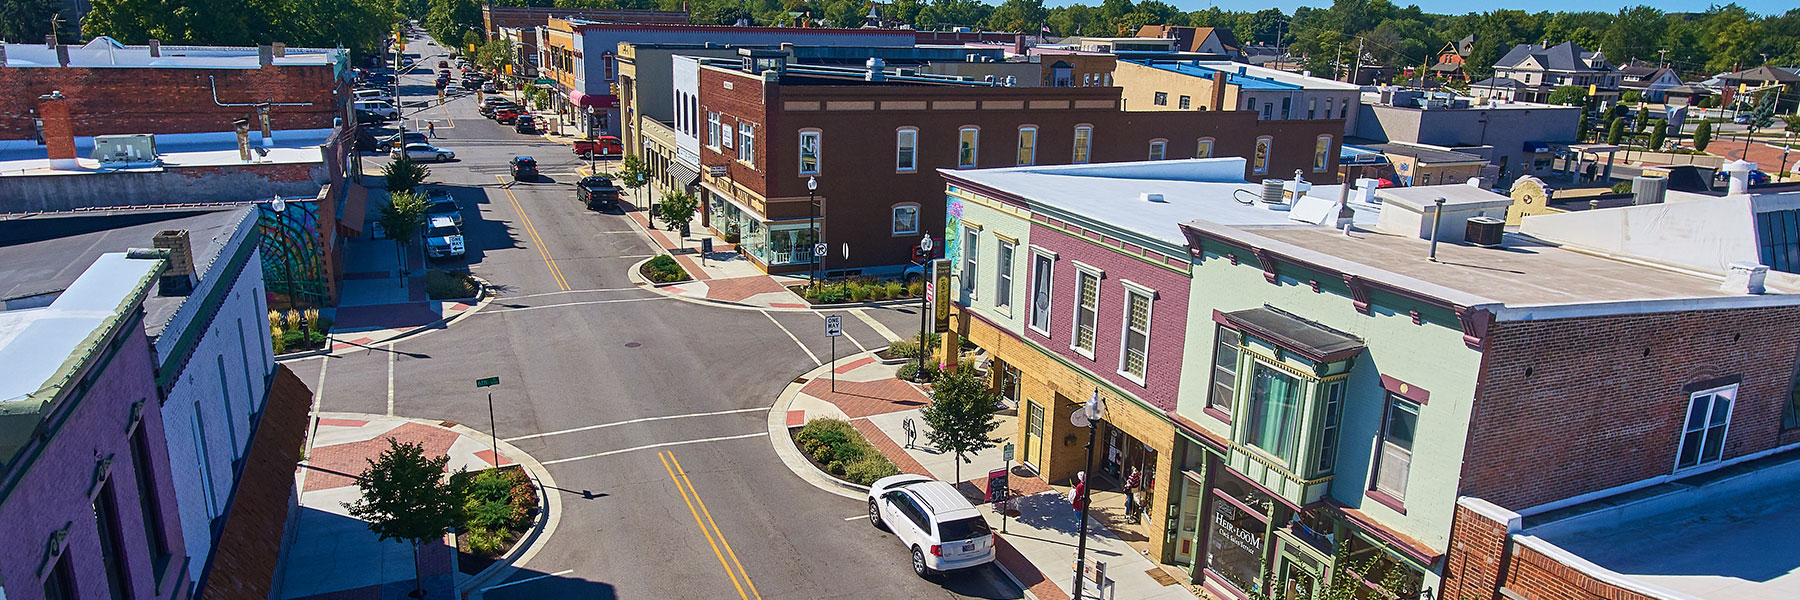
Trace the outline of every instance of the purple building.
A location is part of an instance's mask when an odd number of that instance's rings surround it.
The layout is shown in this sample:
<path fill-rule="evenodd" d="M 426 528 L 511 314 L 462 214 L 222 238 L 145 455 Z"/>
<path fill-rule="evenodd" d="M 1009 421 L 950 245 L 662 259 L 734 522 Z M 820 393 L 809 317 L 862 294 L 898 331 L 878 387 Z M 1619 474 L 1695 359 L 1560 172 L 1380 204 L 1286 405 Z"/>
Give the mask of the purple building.
<path fill-rule="evenodd" d="M 48 306 L 0 311 L 0 533 L 0 597 L 8 600 L 129 598 L 143 600 L 184 598 L 189 588 L 180 550 L 183 546 L 158 403 L 154 351 L 145 335 L 143 302 L 165 267 L 161 254 L 104 254 Z"/>

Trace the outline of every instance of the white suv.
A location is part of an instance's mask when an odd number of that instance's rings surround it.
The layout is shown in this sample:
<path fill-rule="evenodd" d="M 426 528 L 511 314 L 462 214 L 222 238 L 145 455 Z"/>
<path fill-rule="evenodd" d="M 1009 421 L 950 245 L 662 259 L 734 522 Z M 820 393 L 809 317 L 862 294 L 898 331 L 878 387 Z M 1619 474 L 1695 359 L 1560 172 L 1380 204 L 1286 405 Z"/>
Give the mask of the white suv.
<path fill-rule="evenodd" d="M 987 523 L 973 505 L 949 484 L 919 475 L 903 474 L 883 478 L 872 485 L 868 496 L 869 518 L 874 526 L 891 530 L 910 550 L 913 569 L 922 577 L 934 571 L 945 571 L 984 565 L 995 559 L 995 540 Z"/>

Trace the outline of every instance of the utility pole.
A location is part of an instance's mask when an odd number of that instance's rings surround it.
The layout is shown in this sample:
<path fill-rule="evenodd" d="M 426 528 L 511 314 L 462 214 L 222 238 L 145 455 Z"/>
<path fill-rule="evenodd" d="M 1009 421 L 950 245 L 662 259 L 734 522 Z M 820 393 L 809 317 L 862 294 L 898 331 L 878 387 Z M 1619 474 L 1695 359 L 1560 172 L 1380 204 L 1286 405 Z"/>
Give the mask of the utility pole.
<path fill-rule="evenodd" d="M 1342 79 L 1341 59 L 1342 43 L 1339 41 L 1334 57 L 1333 66 L 1334 70 L 1333 75 L 1333 80 L 1341 81 Z"/>
<path fill-rule="evenodd" d="M 1354 67 L 1348 82 L 1356 86 L 1360 68 L 1360 63 L 1364 53 L 1364 38 L 1358 35 L 1358 45 L 1354 61 Z"/>
<path fill-rule="evenodd" d="M 1667 48 L 1658 50 L 1659 56 L 1659 61 L 1662 67 L 1668 67 L 1668 63 L 1666 59 L 1666 55 L 1669 51 Z"/>

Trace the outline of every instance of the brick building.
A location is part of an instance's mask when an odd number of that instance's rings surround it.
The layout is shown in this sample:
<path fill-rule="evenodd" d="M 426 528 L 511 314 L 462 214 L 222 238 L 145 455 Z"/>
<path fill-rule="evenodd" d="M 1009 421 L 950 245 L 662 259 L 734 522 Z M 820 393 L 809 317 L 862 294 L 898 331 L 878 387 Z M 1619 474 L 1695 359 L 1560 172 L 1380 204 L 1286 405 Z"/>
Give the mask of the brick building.
<path fill-rule="evenodd" d="M 687 11 L 673 11 L 622 9 L 592 9 L 549 7 L 495 6 L 490 3 L 483 3 L 481 8 L 483 24 L 489 39 L 498 39 L 502 29 L 514 28 L 529 29 L 544 25 L 552 18 L 585 20 L 597 22 L 687 25 L 690 20 Z"/>
<path fill-rule="evenodd" d="M 739 238 L 756 264 L 772 272 L 807 272 L 811 242 L 807 180 L 817 178 L 818 227 L 825 242 L 851 242 L 850 258 L 828 261 L 825 268 L 835 274 L 891 272 L 914 258 L 912 249 L 921 235 L 940 236 L 935 224 L 945 222 L 937 169 L 1230 156 L 1246 157 L 1240 176 L 1260 178 L 1302 171 L 1327 182 L 1334 178 L 1342 121 L 1260 121 L 1250 112 L 1166 113 L 1121 111 L 1117 87 L 1007 87 L 929 75 L 906 69 L 827 67 L 787 64 L 782 54 L 746 50 L 741 60 L 676 58 L 676 98 L 694 98 L 674 124 L 682 144 L 693 144 L 702 164 L 701 187 L 709 226 L 731 238 Z M 684 60 L 696 75 L 684 81 Z"/>
<path fill-rule="evenodd" d="M 1342 134 L 1349 135 L 1356 131 L 1357 105 L 1360 101 L 1360 87 L 1351 84 L 1279 70 L 1225 61 L 1136 59 L 1119 61 L 1113 79 L 1123 89 L 1126 109 L 1136 111 L 1204 111 L 1241 110 L 1257 113 L 1262 120 L 1342 120 Z"/>

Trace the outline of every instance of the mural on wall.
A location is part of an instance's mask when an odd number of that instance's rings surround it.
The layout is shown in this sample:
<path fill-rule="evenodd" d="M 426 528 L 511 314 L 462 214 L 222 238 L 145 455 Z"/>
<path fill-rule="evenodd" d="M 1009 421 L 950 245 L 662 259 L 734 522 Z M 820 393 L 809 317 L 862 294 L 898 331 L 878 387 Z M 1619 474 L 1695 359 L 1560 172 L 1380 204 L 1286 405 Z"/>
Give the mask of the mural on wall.
<path fill-rule="evenodd" d="M 963 200 L 955 195 L 946 195 L 946 217 L 944 241 L 944 258 L 948 259 L 951 265 L 960 268 L 960 243 L 962 238 L 961 223 L 963 212 Z"/>
<path fill-rule="evenodd" d="M 259 223 L 261 260 L 270 306 L 286 305 L 310 308 L 327 306 L 328 302 L 327 274 L 328 268 L 323 254 L 317 200 L 287 200 L 283 212 L 273 210 L 270 203 L 259 203 Z M 296 302 L 286 301 L 291 294 Z"/>

